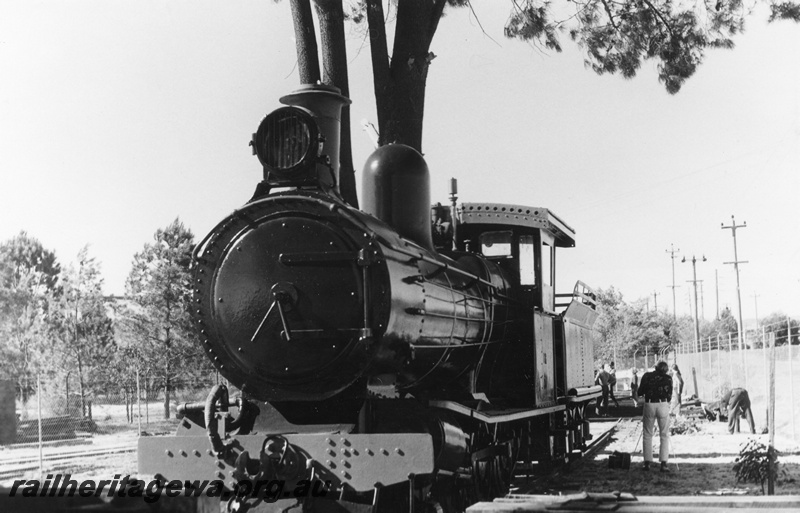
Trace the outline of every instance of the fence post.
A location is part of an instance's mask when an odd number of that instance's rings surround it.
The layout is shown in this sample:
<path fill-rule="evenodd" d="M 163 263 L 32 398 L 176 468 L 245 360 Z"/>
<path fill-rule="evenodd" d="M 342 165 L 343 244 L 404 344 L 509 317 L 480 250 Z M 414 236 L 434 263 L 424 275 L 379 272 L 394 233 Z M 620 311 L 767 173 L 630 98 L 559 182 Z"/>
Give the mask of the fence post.
<path fill-rule="evenodd" d="M 703 380 L 702 379 L 703 384 L 702 388 L 704 396 L 707 396 L 708 375 L 711 371 L 710 362 L 710 343 L 707 349 L 708 363 L 701 366 L 701 369 L 705 369 L 705 373 L 702 374 Z M 702 357 L 701 359 L 701 363 L 702 365 Z M 702 350 L 702 343 L 701 348 Z"/>
<path fill-rule="evenodd" d="M 731 387 L 733 382 L 732 362 L 733 358 L 732 345 L 732 333 L 728 331 L 728 340 L 729 352 L 728 356 L 729 368 L 729 381 Z"/>
<path fill-rule="evenodd" d="M 718 384 L 717 393 L 714 397 L 721 395 L 722 386 L 721 367 L 721 354 L 722 354 L 721 350 L 719 333 L 716 334 L 717 346 L 717 373 L 718 371 L 717 382 Z"/>
<path fill-rule="evenodd" d="M 146 425 L 149 426 L 149 401 L 150 397 L 149 395 L 150 387 L 148 377 L 150 372 L 146 372 L 145 377 L 145 405 L 146 421 Z"/>
<path fill-rule="evenodd" d="M 774 452 L 775 428 L 775 332 L 770 333 L 770 344 L 771 348 L 770 359 L 770 375 L 768 421 L 769 438 L 768 459 L 768 495 L 774 495 L 774 462 L 773 458 Z"/>
<path fill-rule="evenodd" d="M 767 335 L 766 328 L 764 325 L 762 328 L 762 340 L 764 371 L 764 375 L 765 397 L 769 397 L 769 384 L 770 380 L 769 375 L 769 369 L 767 339 Z"/>
<path fill-rule="evenodd" d="M 137 409 L 138 431 L 138 436 L 141 436 L 142 432 L 141 423 L 141 402 L 140 383 L 139 370 L 137 366 L 136 371 L 136 380 L 137 402 Z"/>
<path fill-rule="evenodd" d="M 38 429 L 38 437 L 39 459 L 39 468 L 41 477 L 43 480 L 45 476 L 43 466 L 43 443 L 42 420 L 41 399 L 42 391 L 40 374 L 37 374 L 37 407 Z"/>
<path fill-rule="evenodd" d="M 794 392 L 793 363 L 793 347 L 791 343 L 791 319 L 787 317 L 787 338 L 789 358 L 789 368 L 790 390 L 790 396 L 792 407 L 791 421 L 792 429 L 792 440 L 796 442 L 795 421 L 794 409 L 796 406 Z"/>
<path fill-rule="evenodd" d="M 744 351 L 744 347 L 746 336 L 746 329 L 742 326 L 738 335 L 739 339 L 740 355 L 741 364 L 743 369 L 743 375 L 744 383 L 743 388 L 747 389 L 747 368 L 745 356 Z"/>
<path fill-rule="evenodd" d="M 713 387 L 713 379 L 711 379 L 713 371 L 712 352 L 712 338 L 709 334 L 708 339 L 708 378 L 709 378 L 708 382 L 708 386 Z"/>

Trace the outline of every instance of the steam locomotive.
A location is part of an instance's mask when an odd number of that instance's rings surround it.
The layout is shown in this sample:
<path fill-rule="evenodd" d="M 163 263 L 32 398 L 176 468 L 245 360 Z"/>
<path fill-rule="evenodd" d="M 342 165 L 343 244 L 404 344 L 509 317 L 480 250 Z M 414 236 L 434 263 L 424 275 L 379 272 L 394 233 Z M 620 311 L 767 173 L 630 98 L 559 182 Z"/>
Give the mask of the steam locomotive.
<path fill-rule="evenodd" d="M 215 386 L 204 403 L 184 404 L 178 410 L 183 417 L 175 436 L 139 439 L 139 472 L 182 483 L 215 480 L 230 509 L 336 511 L 461 511 L 472 503 L 505 494 L 515 473 L 560 464 L 580 455 L 590 438 L 586 407 L 600 392 L 593 384 L 592 326 L 597 316 L 593 293 L 580 281 L 569 295 L 554 294 L 556 248 L 574 247 L 574 231 L 549 209 L 506 204 L 472 203 L 434 208 L 437 237 L 433 237 L 428 167 L 420 153 L 399 143 L 378 148 L 366 161 L 362 179 L 362 211 L 347 204 L 338 192 L 340 113 L 349 100 L 332 87 L 310 84 L 280 99 L 284 106 L 265 116 L 251 142 L 265 175 L 248 203 L 224 219 L 198 244 L 193 257 L 193 311 L 200 344 L 221 374 L 242 393 L 234 398 L 223 384 Z"/>

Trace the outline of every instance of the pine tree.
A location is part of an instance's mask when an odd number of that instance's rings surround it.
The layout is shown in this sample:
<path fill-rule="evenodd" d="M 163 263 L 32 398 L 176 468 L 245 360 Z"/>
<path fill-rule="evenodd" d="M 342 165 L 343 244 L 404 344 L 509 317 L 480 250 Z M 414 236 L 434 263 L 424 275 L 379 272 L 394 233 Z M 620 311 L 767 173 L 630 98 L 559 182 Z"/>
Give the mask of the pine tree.
<path fill-rule="evenodd" d="M 33 389 L 36 374 L 45 358 L 44 343 L 46 339 L 46 329 L 43 321 L 47 302 L 47 296 L 57 285 L 60 269 L 53 252 L 44 248 L 41 242 L 23 232 L 0 245 L 0 349 L 4 357 L 0 360 L 0 375 L 16 382 L 21 394 L 23 404 Z"/>
<path fill-rule="evenodd" d="M 50 338 L 49 362 L 48 366 L 59 374 L 75 375 L 78 380 L 81 409 L 81 416 L 90 416 L 87 407 L 87 399 L 100 383 L 99 379 L 103 366 L 108 363 L 109 356 L 114 350 L 114 328 L 102 290 L 103 282 L 99 263 L 88 254 L 88 246 L 79 251 L 76 263 L 69 266 L 67 270 L 63 273 L 60 286 L 50 294 L 47 319 Z"/>
<path fill-rule="evenodd" d="M 156 230 L 154 242 L 145 244 L 143 250 L 134 256 L 133 266 L 126 283 L 126 294 L 129 304 L 124 314 L 126 331 L 129 343 L 138 347 L 138 354 L 142 355 L 142 367 L 152 376 L 159 380 L 164 390 L 164 419 L 170 418 L 170 395 L 179 377 L 191 376 L 193 371 L 207 365 L 199 347 L 194 343 L 189 312 L 190 300 L 190 279 L 189 266 L 193 247 L 194 235 L 177 219 L 165 228 Z"/>

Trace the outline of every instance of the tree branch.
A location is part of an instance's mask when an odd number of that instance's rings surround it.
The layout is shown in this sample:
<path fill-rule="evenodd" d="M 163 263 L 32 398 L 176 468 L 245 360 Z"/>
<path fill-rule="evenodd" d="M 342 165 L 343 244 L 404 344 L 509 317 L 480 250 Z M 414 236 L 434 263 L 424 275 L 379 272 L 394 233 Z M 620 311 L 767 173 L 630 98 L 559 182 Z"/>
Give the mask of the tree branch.
<path fill-rule="evenodd" d="M 613 15 L 608 4 L 606 0 L 601 0 L 602 3 L 606 12 L 609 17 L 609 20 L 613 28 L 617 31 L 619 31 L 619 27 L 615 23 Z"/>
<path fill-rule="evenodd" d="M 673 29 L 669 22 L 665 18 L 659 10 L 648 0 L 642 0 L 656 15 L 662 22 L 666 27 L 671 34 L 673 34 Z"/>

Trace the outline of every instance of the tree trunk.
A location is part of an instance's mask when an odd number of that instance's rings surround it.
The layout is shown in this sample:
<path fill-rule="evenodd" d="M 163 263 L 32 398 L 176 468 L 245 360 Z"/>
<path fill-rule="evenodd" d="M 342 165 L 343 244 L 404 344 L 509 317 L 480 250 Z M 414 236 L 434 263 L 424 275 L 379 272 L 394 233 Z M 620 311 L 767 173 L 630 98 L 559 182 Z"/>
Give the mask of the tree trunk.
<path fill-rule="evenodd" d="M 145 411 L 146 425 L 150 426 L 149 425 L 149 401 L 151 386 L 149 379 L 149 372 L 145 374 Z"/>
<path fill-rule="evenodd" d="M 78 367 L 79 387 L 79 391 L 81 406 L 81 416 L 82 418 L 87 416 L 85 396 L 84 385 L 84 379 L 82 369 L 82 362 L 80 357 L 77 358 Z M 91 419 L 91 416 L 88 417 Z"/>
<path fill-rule="evenodd" d="M 422 152 L 422 133 L 426 82 L 430 63 L 435 56 L 429 49 L 446 0 L 405 0 L 398 2 L 393 53 L 390 64 L 387 56 L 382 7 L 379 0 L 368 0 L 367 13 L 370 30 L 374 82 L 379 130 L 379 144 L 400 143 L 408 145 Z"/>
<path fill-rule="evenodd" d="M 66 414 L 70 417 L 72 414 L 72 410 L 70 401 L 69 390 L 69 382 L 70 372 L 67 372 L 65 380 L 65 384 Z"/>
<path fill-rule="evenodd" d="M 341 0 L 316 0 L 315 4 L 319 20 L 323 60 L 323 83 L 340 88 L 341 94 L 349 98 L 349 84 L 344 25 L 344 15 Z M 353 207 L 358 207 L 358 202 L 355 178 L 355 172 L 352 160 L 350 110 L 349 105 L 343 105 L 341 116 L 340 160 L 339 187 L 343 199 Z"/>
<path fill-rule="evenodd" d="M 167 301 L 166 310 L 165 337 L 164 366 L 164 419 L 170 419 L 170 413 L 169 406 L 170 398 L 171 372 L 170 357 L 171 359 L 171 312 L 170 303 Z"/>
<path fill-rule="evenodd" d="M 28 385 L 27 372 L 24 370 L 20 382 L 20 392 L 21 404 L 26 406 L 28 399 Z"/>
<path fill-rule="evenodd" d="M 128 390 L 127 386 L 123 388 L 123 392 L 125 405 L 126 415 L 126 420 L 129 425 L 132 421 L 131 418 L 131 414 L 129 404 Z"/>
<path fill-rule="evenodd" d="M 311 9 L 309 0 L 290 0 L 296 41 L 296 47 L 298 62 L 298 70 L 301 84 L 314 84 L 320 80 L 318 52 Z"/>
<path fill-rule="evenodd" d="M 169 406 L 170 400 L 170 384 L 171 386 L 169 363 L 167 362 L 165 369 L 164 394 L 164 404 L 163 402 L 164 410 L 164 419 L 170 419 L 170 410 Z"/>

